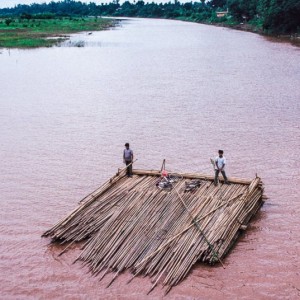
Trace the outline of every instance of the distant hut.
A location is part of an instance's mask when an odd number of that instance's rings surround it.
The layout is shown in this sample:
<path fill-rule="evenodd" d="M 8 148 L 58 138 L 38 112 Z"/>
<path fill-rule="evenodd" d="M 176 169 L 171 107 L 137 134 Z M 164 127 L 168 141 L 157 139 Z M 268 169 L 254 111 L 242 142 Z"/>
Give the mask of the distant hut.
<path fill-rule="evenodd" d="M 217 11 L 216 14 L 217 17 L 220 18 L 224 17 L 228 15 L 228 9 L 225 11 Z"/>

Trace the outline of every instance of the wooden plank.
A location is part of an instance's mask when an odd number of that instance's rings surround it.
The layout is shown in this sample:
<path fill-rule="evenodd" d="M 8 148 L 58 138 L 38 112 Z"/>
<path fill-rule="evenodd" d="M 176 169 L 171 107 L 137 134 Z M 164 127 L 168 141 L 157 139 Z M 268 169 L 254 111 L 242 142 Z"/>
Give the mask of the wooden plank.
<path fill-rule="evenodd" d="M 214 180 L 214 176 L 200 173 L 179 173 L 175 172 L 180 175 L 184 177 L 182 178 L 189 179 L 199 179 L 212 181 Z M 148 170 L 134 169 L 133 172 L 134 175 L 139 175 L 156 176 L 160 176 L 161 172 L 157 170 Z M 238 184 L 251 185 L 250 184 L 252 180 L 239 178 L 233 177 L 228 177 L 228 180 L 232 183 Z M 219 179 L 222 183 L 224 180 L 222 176 L 219 176 Z"/>

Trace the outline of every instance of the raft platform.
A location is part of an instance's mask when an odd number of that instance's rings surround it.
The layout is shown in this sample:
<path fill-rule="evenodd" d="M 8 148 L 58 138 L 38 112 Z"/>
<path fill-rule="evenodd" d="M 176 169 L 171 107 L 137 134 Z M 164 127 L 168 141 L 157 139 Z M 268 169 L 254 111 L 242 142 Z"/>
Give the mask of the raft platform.
<path fill-rule="evenodd" d="M 185 278 L 193 266 L 198 262 L 203 262 L 211 264 L 218 263 L 224 267 L 223 259 L 236 241 L 240 233 L 246 229 L 251 218 L 259 209 L 265 199 L 263 195 L 263 184 L 259 177 L 249 180 L 229 177 L 230 185 L 223 184 L 222 177 L 218 186 L 214 185 L 213 176 L 196 173 L 181 173 L 182 179 L 176 183 L 171 191 L 167 192 L 158 188 L 156 184 L 161 172 L 152 170 L 133 170 L 133 178 L 126 178 L 124 168 L 93 192 L 80 201 L 79 206 L 49 230 L 45 232 L 42 236 L 51 237 L 53 242 L 67 243 L 62 253 L 66 251 L 70 245 L 77 242 L 86 241 L 84 248 L 77 259 L 88 265 L 93 274 L 103 277 L 107 274 L 113 272 L 113 276 L 109 286 L 122 271 L 129 270 L 133 273 L 132 279 L 139 275 L 146 275 L 151 277 L 152 286 L 149 292 L 159 284 L 163 284 L 166 293 Z M 185 192 L 186 182 L 193 179 L 200 179 L 200 187 L 193 191 Z"/>

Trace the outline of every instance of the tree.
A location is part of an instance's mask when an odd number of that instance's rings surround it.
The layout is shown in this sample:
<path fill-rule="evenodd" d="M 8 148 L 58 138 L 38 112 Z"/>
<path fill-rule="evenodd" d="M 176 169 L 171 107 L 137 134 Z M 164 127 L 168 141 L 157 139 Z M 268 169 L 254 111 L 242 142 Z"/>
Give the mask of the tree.
<path fill-rule="evenodd" d="M 13 21 L 13 20 L 9 18 L 7 19 L 5 19 L 5 23 L 8 27 Z"/>
<path fill-rule="evenodd" d="M 264 17 L 263 28 L 267 31 L 271 33 L 275 33 L 279 34 L 284 33 L 293 33 L 297 32 L 300 28 L 300 0 L 271 0 L 268 7 L 265 8 L 264 13 L 265 11 Z"/>
<path fill-rule="evenodd" d="M 227 1 L 225 0 L 211 0 L 209 3 L 209 5 L 215 8 L 221 8 L 225 7 Z"/>
<path fill-rule="evenodd" d="M 228 8 L 231 15 L 238 21 L 248 21 L 254 18 L 254 17 L 257 13 L 257 4 L 259 0 L 250 0 L 246 1 L 242 0 L 228 0 Z"/>
<path fill-rule="evenodd" d="M 32 19 L 32 15 L 27 13 L 22 13 L 20 17 L 21 19 L 25 19 L 29 20 Z"/>

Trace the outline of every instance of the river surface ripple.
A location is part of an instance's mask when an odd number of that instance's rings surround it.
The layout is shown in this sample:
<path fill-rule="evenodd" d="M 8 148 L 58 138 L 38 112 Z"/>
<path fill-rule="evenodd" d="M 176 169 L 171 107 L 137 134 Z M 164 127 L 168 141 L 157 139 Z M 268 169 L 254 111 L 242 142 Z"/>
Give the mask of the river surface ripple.
<path fill-rule="evenodd" d="M 219 148 L 224 149 L 228 162 L 227 172 L 229 176 L 252 178 L 257 174 L 262 177 L 269 199 L 225 260 L 226 268 L 197 265 L 180 285 L 172 289 L 165 299 L 300 299 L 299 169 L 300 129 L 300 50 L 288 44 L 271 42 L 258 35 L 221 28 L 176 21 L 139 19 L 124 21 L 121 27 L 103 32 L 75 34 L 71 41 L 84 41 L 85 47 L 78 48 L 66 43 L 60 47 L 31 50 L 1 50 L 0 59 L 0 202 L 0 279 L 1 299 L 145 299 L 151 284 L 149 278 L 138 278 L 127 286 L 128 273 L 121 275 L 111 288 L 105 289 L 112 276 L 108 276 L 102 281 L 91 276 L 81 263 L 71 264 L 81 250 L 74 249 L 59 257 L 60 246 L 48 246 L 49 240 L 40 238 L 41 234 L 75 207 L 80 199 L 97 187 L 122 166 L 121 158 L 124 142 L 129 141 L 138 160 L 136 168 L 159 169 L 163 158 L 167 158 L 167 168 L 175 171 L 212 172 L 209 160 Z M 163 291 L 160 286 L 150 294 L 149 299 L 162 299 Z"/>

